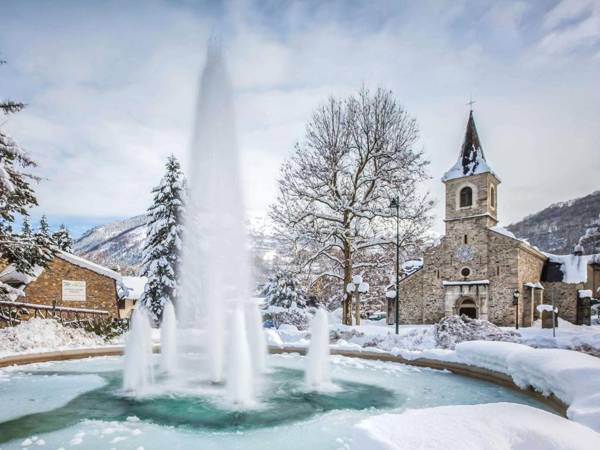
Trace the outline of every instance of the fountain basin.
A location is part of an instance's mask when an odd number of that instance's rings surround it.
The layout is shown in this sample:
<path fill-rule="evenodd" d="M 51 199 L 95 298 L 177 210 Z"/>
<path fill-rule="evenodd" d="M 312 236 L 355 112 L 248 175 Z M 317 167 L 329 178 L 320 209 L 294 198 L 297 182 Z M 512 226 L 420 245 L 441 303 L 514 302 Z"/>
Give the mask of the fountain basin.
<path fill-rule="evenodd" d="M 81 440 L 79 448 L 170 448 L 239 448 L 334 449 L 342 447 L 354 424 L 367 417 L 384 412 L 399 412 L 406 409 L 458 404 L 473 404 L 506 401 L 531 405 L 542 409 L 551 410 L 549 406 L 515 390 L 443 371 L 413 367 L 398 363 L 362 360 L 333 355 L 331 370 L 332 380 L 341 389 L 330 393 L 310 393 L 305 390 L 303 372 L 305 358 L 297 354 L 270 355 L 268 361 L 271 369 L 259 391 L 259 404 L 256 409 L 237 412 L 227 408 L 211 390 L 216 387 L 206 385 L 188 386 L 185 393 L 181 386 L 164 387 L 145 397 L 135 399 L 123 394 L 120 388 L 120 372 L 123 362 L 121 357 L 104 357 L 85 360 L 35 364 L 1 371 L 0 404 L 11 406 L 0 411 L 0 448 L 21 448 L 22 441 L 35 437 L 56 448 L 68 447 Z M 34 401 L 43 390 L 45 397 L 38 402 Z M 75 384 L 78 390 L 74 391 L 64 388 Z M 20 405 L 27 405 L 27 410 L 19 411 Z"/>

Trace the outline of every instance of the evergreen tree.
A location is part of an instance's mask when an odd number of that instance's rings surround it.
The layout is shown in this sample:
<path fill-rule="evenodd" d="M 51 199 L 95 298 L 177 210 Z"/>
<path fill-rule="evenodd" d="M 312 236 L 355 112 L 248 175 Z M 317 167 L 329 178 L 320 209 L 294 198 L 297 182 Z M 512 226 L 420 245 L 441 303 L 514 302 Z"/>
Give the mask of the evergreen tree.
<path fill-rule="evenodd" d="M 262 293 L 265 298 L 265 304 L 268 306 L 275 306 L 285 308 L 290 308 L 294 306 L 301 308 L 306 307 L 307 299 L 306 294 L 299 284 L 296 278 L 292 273 L 281 270 L 278 270 L 265 286 Z"/>
<path fill-rule="evenodd" d="M 42 245 L 33 235 L 24 233 L 15 233 L 12 228 L 17 215 L 26 216 L 30 208 L 38 204 L 31 183 L 40 180 L 26 170 L 35 166 L 35 162 L 29 156 L 5 131 L 0 129 L 0 257 L 10 264 L 14 264 L 17 270 L 27 274 L 31 274 L 35 266 L 45 266 L 53 256 L 53 249 L 48 245 Z M 23 104 L 8 100 L 0 103 L 0 114 L 8 115 L 17 112 L 25 106 Z M 7 291 L 0 286 L 0 296 Z M 5 64 L 3 60 L 0 64 Z"/>
<path fill-rule="evenodd" d="M 164 306 L 169 301 L 175 303 L 178 290 L 178 268 L 180 261 L 181 242 L 183 230 L 183 223 L 185 183 L 179 162 L 172 154 L 166 164 L 166 172 L 159 185 L 153 189 L 153 204 L 148 210 L 148 234 L 144 248 L 142 274 L 149 278 L 140 301 L 153 315 L 156 322 L 160 320 Z"/>
<path fill-rule="evenodd" d="M 33 232 L 31 226 L 30 222 L 28 217 L 24 217 L 21 230 L 21 235 L 24 236 L 31 236 Z"/>
<path fill-rule="evenodd" d="M 304 330 L 308 325 L 310 317 L 310 310 L 312 309 L 307 307 L 308 299 L 306 293 L 302 288 L 293 273 L 279 270 L 275 274 L 264 287 L 262 294 L 265 298 L 263 315 L 264 319 L 271 322 L 272 326 L 278 328 L 283 324 L 290 324 Z"/>
<path fill-rule="evenodd" d="M 55 243 L 60 250 L 70 253 L 72 253 L 72 249 L 73 241 L 68 230 L 64 224 L 61 224 L 58 230 L 52 234 L 52 238 Z"/>

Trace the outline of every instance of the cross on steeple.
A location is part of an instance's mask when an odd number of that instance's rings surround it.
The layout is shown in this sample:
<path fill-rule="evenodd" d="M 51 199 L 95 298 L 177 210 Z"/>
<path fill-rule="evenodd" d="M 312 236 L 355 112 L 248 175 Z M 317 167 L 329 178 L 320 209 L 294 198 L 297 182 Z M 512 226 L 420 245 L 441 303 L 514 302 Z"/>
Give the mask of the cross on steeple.
<path fill-rule="evenodd" d="M 470 101 L 468 102 L 467 103 L 467 104 L 470 108 L 471 112 L 473 109 L 473 107 L 472 107 L 474 103 L 477 103 L 471 98 L 473 97 L 470 97 Z"/>

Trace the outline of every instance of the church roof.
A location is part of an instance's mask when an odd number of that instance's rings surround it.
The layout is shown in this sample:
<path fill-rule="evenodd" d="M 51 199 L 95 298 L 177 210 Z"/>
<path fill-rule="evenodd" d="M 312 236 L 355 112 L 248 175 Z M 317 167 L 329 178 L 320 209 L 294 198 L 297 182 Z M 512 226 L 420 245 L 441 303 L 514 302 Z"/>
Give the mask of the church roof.
<path fill-rule="evenodd" d="M 470 112 L 464 139 L 459 157 L 457 161 L 449 171 L 444 174 L 442 181 L 446 181 L 463 177 L 485 173 L 493 173 L 486 160 L 477 131 L 473 115 L 472 109 Z"/>

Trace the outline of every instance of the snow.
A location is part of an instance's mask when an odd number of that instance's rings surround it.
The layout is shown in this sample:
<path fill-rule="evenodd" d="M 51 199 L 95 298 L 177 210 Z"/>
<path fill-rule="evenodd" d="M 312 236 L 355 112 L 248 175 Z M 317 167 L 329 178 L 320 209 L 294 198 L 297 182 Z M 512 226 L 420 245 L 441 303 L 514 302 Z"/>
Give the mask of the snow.
<path fill-rule="evenodd" d="M 591 298 L 593 297 L 593 293 L 592 290 L 579 290 L 578 293 L 579 298 Z"/>
<path fill-rule="evenodd" d="M 119 282 L 121 282 L 122 277 L 119 273 L 80 257 L 73 254 L 62 251 L 57 252 L 57 257 L 69 262 L 80 267 L 90 270 L 99 274 L 113 279 Z"/>
<path fill-rule="evenodd" d="M 587 282 L 588 270 L 588 264 L 600 262 L 600 255 L 576 255 L 572 254 L 568 255 L 558 255 L 546 254 L 551 262 L 560 264 L 563 275 L 563 282 L 572 284 L 579 283 L 583 283 Z"/>
<path fill-rule="evenodd" d="M 465 168 L 463 164 L 463 159 L 461 154 L 455 164 L 443 175 L 442 180 L 443 182 L 468 176 L 486 173 L 493 173 L 483 156 L 482 152 L 477 151 L 475 160 L 471 162 L 467 168 L 467 173 L 465 173 Z"/>
<path fill-rule="evenodd" d="M 124 295 L 125 298 L 138 300 L 141 296 L 144 291 L 145 286 L 147 281 L 147 277 L 137 276 L 123 276 L 122 281 L 123 285 L 128 289 L 128 293 Z"/>
<path fill-rule="evenodd" d="M 556 313 L 558 313 L 558 308 L 553 308 L 552 305 L 546 304 L 541 304 L 536 306 L 536 310 L 540 313 L 544 312 L 544 311 L 552 313 L 553 311 Z"/>
<path fill-rule="evenodd" d="M 466 364 L 484 368 L 509 375 L 517 385 L 523 389 L 531 387 L 546 396 L 552 394 L 568 405 L 567 417 L 600 432 L 600 359 L 583 353 L 559 349 L 537 349 L 521 344 L 502 342 L 474 341 L 459 343 L 456 348 L 456 354 L 458 361 Z"/>
<path fill-rule="evenodd" d="M 511 232 L 505 228 L 498 225 L 497 225 L 490 228 L 492 231 L 510 238 L 518 240 L 516 236 Z"/>
<path fill-rule="evenodd" d="M 489 404 L 446 406 L 412 410 L 408 410 L 400 414 L 385 414 L 371 417 L 362 421 L 355 426 L 351 445 L 348 449 L 391 450 L 422 450 L 447 449 L 474 450 L 485 449 L 506 450 L 510 449 L 519 450 L 589 450 L 600 447 L 600 434 L 581 425 L 533 407 L 512 403 L 487 403 Z"/>
<path fill-rule="evenodd" d="M 0 349 L 0 357 L 6 356 L 17 353 L 52 351 L 59 349 L 82 347 L 95 347 L 106 344 L 103 338 L 93 333 L 87 332 L 82 329 L 76 328 L 66 327 L 54 320 L 50 319 L 33 318 L 14 327 L 0 329 L 0 341 L 3 345 Z"/>

